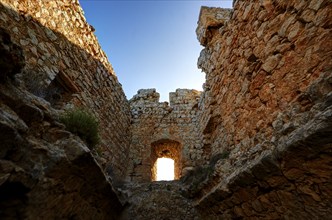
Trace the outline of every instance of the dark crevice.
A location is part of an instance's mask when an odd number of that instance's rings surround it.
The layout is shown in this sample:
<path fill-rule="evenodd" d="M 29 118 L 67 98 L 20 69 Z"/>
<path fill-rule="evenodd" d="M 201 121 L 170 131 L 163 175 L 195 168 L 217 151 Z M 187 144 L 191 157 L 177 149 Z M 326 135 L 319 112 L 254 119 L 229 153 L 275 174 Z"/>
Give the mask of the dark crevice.
<path fill-rule="evenodd" d="M 25 208 L 28 201 L 27 195 L 26 195 L 30 190 L 29 188 L 25 186 L 20 182 L 8 182 L 9 181 L 6 182 L 0 186 L 0 219 L 25 219 L 26 217 L 25 212 Z"/>

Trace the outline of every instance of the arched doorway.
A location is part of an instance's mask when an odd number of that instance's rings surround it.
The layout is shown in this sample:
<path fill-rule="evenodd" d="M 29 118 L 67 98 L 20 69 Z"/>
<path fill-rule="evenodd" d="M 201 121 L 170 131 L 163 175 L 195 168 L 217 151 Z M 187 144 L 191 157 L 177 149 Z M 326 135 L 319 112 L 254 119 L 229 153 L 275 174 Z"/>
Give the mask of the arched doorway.
<path fill-rule="evenodd" d="M 181 145 L 179 142 L 167 139 L 163 139 L 155 142 L 151 144 L 152 149 L 151 150 L 151 162 L 152 166 L 151 171 L 151 180 L 154 181 L 158 181 L 158 177 L 160 174 L 160 172 L 167 172 L 166 170 L 162 171 L 162 166 L 159 165 L 159 161 L 163 161 L 160 159 L 170 159 L 173 161 L 174 166 L 172 168 L 171 161 L 169 160 L 169 165 L 164 165 L 169 169 L 173 169 L 174 175 L 174 180 L 179 179 L 181 176 Z M 171 179 L 166 179 L 169 180 Z"/>

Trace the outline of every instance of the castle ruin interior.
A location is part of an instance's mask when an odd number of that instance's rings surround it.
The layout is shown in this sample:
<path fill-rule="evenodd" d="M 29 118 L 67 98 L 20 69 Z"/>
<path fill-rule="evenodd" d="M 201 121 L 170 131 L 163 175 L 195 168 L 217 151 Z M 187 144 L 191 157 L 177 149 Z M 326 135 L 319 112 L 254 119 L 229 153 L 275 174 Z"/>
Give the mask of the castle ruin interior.
<path fill-rule="evenodd" d="M 233 9 L 202 7 L 198 18 L 197 39 L 204 48 L 198 58 L 198 66 L 206 75 L 204 90 L 178 89 L 170 94 L 170 102 L 159 102 L 159 93 L 154 89 L 142 89 L 131 99 L 127 99 L 111 65 L 99 44 L 92 28 L 86 21 L 78 0 L 44 1 L 28 1 L 0 0 L 0 211 L 0 219 L 291 219 L 331 219 L 332 211 L 332 0 L 233 0 Z M 77 107 L 87 107 L 99 121 L 100 143 L 92 149 L 78 136 L 68 131 L 58 118 L 62 111 Z M 170 158 L 174 164 L 174 181 L 157 181 L 158 158 Z"/>

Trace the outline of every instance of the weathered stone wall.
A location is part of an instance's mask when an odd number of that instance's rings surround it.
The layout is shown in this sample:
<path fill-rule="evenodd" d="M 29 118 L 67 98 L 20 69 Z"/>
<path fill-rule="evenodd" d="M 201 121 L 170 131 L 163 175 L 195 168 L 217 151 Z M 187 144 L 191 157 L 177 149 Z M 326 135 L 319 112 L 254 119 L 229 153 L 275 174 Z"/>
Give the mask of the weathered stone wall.
<path fill-rule="evenodd" d="M 179 162 L 179 178 L 183 170 L 189 169 L 197 164 L 201 163 L 203 158 L 201 158 L 202 153 L 201 144 L 199 137 L 197 123 L 198 103 L 200 92 L 195 90 L 179 89 L 174 92 L 170 93 L 170 105 L 166 102 L 159 102 L 159 93 L 154 89 L 138 90 L 138 94 L 133 97 L 130 101 L 132 116 L 132 121 L 131 130 L 133 135 L 130 150 L 130 156 L 132 163 L 129 170 L 128 179 L 134 181 L 151 181 L 151 170 L 155 162 L 153 158 L 155 158 L 152 148 L 163 145 L 174 146 L 174 142 L 179 144 L 180 149 Z M 176 154 L 175 150 L 169 149 L 169 152 Z"/>
<path fill-rule="evenodd" d="M 201 44 L 205 47 L 200 56 L 198 64 L 207 75 L 203 94 L 194 90 L 179 89 L 170 95 L 170 103 L 159 103 L 159 94 L 153 89 L 141 90 L 130 101 L 130 107 L 106 57 L 100 49 L 91 27 L 86 23 L 77 0 L 49 1 L 22 1 L 0 0 L 0 26 L 10 34 L 15 44 L 11 44 L 7 34 L 0 36 L 1 55 L 0 94 L 0 157 L 0 216 L 5 219 L 22 218 L 68 219 L 76 218 L 118 219 L 122 211 L 122 219 L 171 218 L 231 219 L 329 219 L 332 214 L 331 204 L 332 200 L 332 62 L 331 58 L 332 38 L 332 2 L 328 0 L 312 0 L 308 1 L 240 0 L 235 1 L 233 10 L 202 7 L 197 32 Z M 98 151 L 103 154 L 99 159 L 109 173 L 123 177 L 131 183 L 116 182 L 117 195 L 87 147 L 79 138 L 64 130 L 64 126 L 57 121 L 57 112 L 53 107 L 62 109 L 73 105 L 88 107 L 101 120 L 102 143 Z M 180 181 L 136 184 L 139 182 L 150 182 L 154 177 L 154 162 L 160 156 L 170 157 L 175 160 L 176 178 L 185 177 Z M 24 81 L 29 90 L 49 101 L 52 105 L 28 92 L 21 86 Z M 22 74 L 18 73 L 24 65 L 19 47 L 22 47 L 26 63 Z M 127 204 L 123 213 L 119 199 Z M 9 60 L 9 64 L 17 62 L 17 66 L 9 65 L 2 60 Z M 12 55 L 6 50 L 14 50 Z"/>
<path fill-rule="evenodd" d="M 234 4 L 234 10 L 202 7 L 197 32 L 198 38 L 204 47 L 198 62 L 199 67 L 207 74 L 204 92 L 199 106 L 202 110 L 199 118 L 202 134 L 204 154 L 212 156 L 225 151 L 230 152 L 229 157 L 218 161 L 214 168 L 213 179 L 208 181 L 196 202 L 196 206 L 206 219 L 231 219 L 235 218 L 254 219 L 311 218 L 328 219 L 332 212 L 330 205 L 332 200 L 331 193 L 332 186 L 331 181 L 332 106 L 331 102 L 332 88 L 332 62 L 331 58 L 332 38 L 332 2 L 327 0 L 297 1 L 275 1 L 271 0 L 253 1 L 236 0 Z"/>
<path fill-rule="evenodd" d="M 197 32 L 198 38 L 204 47 L 197 64 L 206 74 L 205 88 L 201 102 L 202 113 L 200 117 L 201 129 L 205 139 L 204 146 L 205 152 L 212 155 L 225 150 L 230 151 L 231 172 L 265 151 L 273 150 L 280 139 L 308 122 L 314 115 L 309 113 L 315 103 L 323 99 L 331 90 L 330 84 L 326 81 L 331 73 L 331 24 L 331 1 L 277 1 L 264 0 L 259 2 L 255 1 L 235 1 L 234 10 L 202 7 Z M 320 91 L 312 91 L 310 85 L 318 81 L 321 85 Z"/>
<path fill-rule="evenodd" d="M 0 219 L 119 219 L 122 206 L 105 174 L 87 146 L 80 138 L 68 132 L 58 119 L 59 112 L 43 99 L 28 92 L 17 78 L 25 65 L 25 61 L 22 48 L 12 42 L 9 34 L 0 27 L 0 135 Z"/>
<path fill-rule="evenodd" d="M 30 91 L 50 101 L 54 107 L 61 108 L 76 106 L 84 106 L 91 110 L 99 119 L 102 142 L 96 151 L 100 153 L 99 161 L 103 166 L 112 167 L 109 171 L 119 176 L 125 173 L 126 167 L 125 163 L 128 157 L 130 134 L 129 128 L 130 122 L 130 116 L 129 105 L 121 87 L 105 54 L 101 49 L 93 32 L 93 28 L 87 23 L 77 0 L 47 1 L 33 1 L 25 0 L 21 1 L 1 0 L 0 9 L 0 27 L 4 28 L 11 35 L 13 42 L 22 47 L 26 61 L 25 69 L 22 77 Z"/>

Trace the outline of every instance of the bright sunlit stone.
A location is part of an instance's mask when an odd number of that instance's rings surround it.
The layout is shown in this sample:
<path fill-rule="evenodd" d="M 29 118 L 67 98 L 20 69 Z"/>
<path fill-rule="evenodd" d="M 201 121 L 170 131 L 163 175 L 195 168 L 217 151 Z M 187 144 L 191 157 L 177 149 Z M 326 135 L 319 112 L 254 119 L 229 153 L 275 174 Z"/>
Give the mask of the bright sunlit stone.
<path fill-rule="evenodd" d="M 157 181 L 166 180 L 174 180 L 174 160 L 169 158 L 158 158 L 157 161 Z"/>

